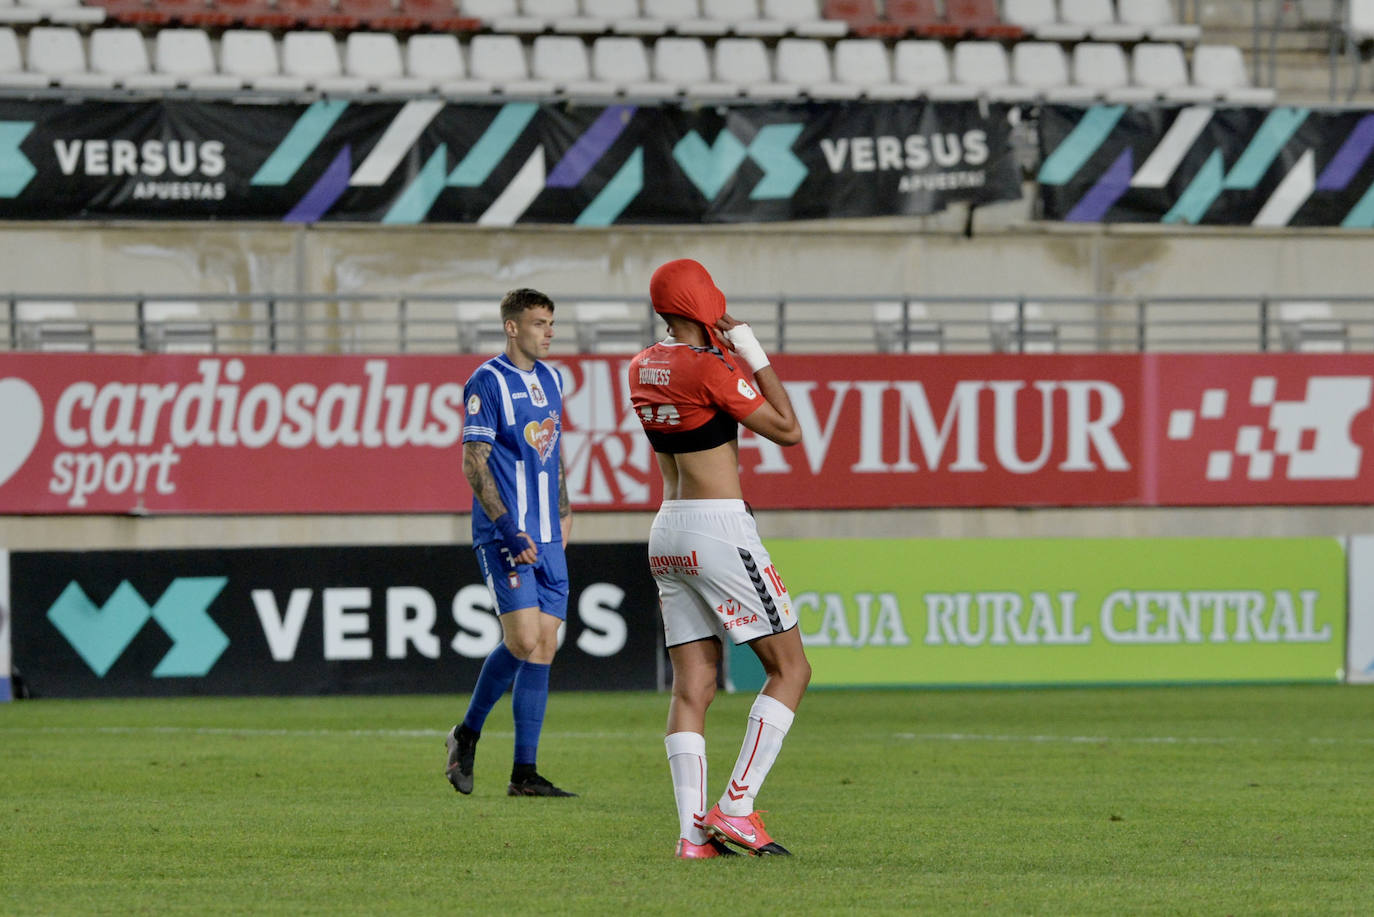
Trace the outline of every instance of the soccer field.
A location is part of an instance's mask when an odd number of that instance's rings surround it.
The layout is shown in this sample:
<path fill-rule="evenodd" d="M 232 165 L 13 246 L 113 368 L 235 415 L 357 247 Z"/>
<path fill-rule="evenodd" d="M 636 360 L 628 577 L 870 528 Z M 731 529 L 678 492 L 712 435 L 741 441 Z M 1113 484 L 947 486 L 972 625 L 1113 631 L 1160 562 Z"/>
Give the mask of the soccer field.
<path fill-rule="evenodd" d="M 563 800 L 505 797 L 512 736 L 507 704 L 495 710 L 478 750 L 475 794 L 459 797 L 444 779 L 443 733 L 465 709 L 462 696 L 363 697 L 20 702 L 0 707 L 0 800 L 5 846 L 0 868 L 0 914 L 344 913 L 349 914 L 686 914 L 1367 914 L 1374 905 L 1374 691 L 1333 685 L 1012 691 L 817 691 L 808 696 L 759 802 L 770 831 L 794 857 L 682 862 L 670 858 L 677 830 L 661 736 L 667 696 L 641 693 L 554 694 L 541 748 L 540 770 L 581 797 Z M 713 793 L 727 780 L 752 696 L 720 696 L 707 724 Z"/>

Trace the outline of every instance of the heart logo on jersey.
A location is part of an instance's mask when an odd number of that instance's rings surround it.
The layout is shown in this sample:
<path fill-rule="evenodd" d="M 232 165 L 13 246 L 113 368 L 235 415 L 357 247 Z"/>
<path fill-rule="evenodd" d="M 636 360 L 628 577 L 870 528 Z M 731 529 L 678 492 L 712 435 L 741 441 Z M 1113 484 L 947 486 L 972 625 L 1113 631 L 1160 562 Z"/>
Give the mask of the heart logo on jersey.
<path fill-rule="evenodd" d="M 541 463 L 547 462 L 553 451 L 558 435 L 557 425 L 553 417 L 545 419 L 542 423 L 529 422 L 524 429 L 525 440 L 539 453 Z"/>

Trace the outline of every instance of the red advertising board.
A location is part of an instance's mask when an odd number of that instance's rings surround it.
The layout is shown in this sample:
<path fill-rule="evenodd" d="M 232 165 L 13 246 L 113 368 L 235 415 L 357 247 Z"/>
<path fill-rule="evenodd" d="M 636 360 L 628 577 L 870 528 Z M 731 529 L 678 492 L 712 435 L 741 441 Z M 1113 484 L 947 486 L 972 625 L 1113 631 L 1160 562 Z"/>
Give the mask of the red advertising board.
<path fill-rule="evenodd" d="M 1374 355 L 1151 355 L 777 355 L 773 362 L 787 385 L 804 432 L 802 444 L 783 450 L 742 430 L 739 458 L 750 502 L 758 508 L 839 508 L 999 506 L 1374 504 L 1374 472 L 1367 459 L 1374 445 Z M 52 354 L 0 354 L 0 513 L 356 513 L 466 512 L 472 497 L 461 474 L 462 384 L 482 359 L 474 356 L 249 356 Z M 626 397 L 627 356 L 556 359 L 565 379 L 564 447 L 574 505 L 581 510 L 653 509 L 661 496 L 656 466 Z"/>

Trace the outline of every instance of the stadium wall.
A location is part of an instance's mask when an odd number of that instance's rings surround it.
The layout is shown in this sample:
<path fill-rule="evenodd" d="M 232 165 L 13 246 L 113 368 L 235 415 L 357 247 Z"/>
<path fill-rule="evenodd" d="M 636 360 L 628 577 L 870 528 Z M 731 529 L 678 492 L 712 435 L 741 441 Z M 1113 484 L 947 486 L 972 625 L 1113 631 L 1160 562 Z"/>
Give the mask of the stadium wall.
<path fill-rule="evenodd" d="M 341 292 L 489 294 L 522 284 L 570 294 L 643 295 L 652 268 L 670 258 L 690 256 L 708 264 L 728 294 L 1087 295 L 1367 295 L 1363 258 L 1372 234 L 1348 230 L 1280 230 L 1122 225 L 1072 226 L 1026 222 L 1027 202 L 978 210 L 972 237 L 963 232 L 968 212 L 958 207 L 938 217 L 680 228 L 640 227 L 601 230 L 547 226 L 500 229 L 428 225 L 419 227 L 154 224 L 63 226 L 0 224 L 0 272 L 6 293 L 148 293 Z"/>

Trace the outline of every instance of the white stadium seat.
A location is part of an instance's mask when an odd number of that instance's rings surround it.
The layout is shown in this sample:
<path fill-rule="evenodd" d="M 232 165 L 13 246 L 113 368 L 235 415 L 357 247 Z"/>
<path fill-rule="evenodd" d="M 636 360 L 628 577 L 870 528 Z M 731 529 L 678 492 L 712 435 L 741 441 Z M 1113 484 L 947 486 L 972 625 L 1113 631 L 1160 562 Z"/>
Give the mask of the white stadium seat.
<path fill-rule="evenodd" d="M 899 84 L 912 87 L 919 94 L 934 100 L 968 100 L 977 98 L 979 93 L 976 87 L 953 82 L 948 53 L 942 42 L 929 39 L 905 39 L 894 44 L 893 61 L 894 81 Z"/>
<path fill-rule="evenodd" d="M 1079 41 L 1087 37 L 1087 28 L 1081 25 L 1066 23 L 1059 18 L 1055 0 L 1004 0 L 1003 19 L 1008 23 L 1022 27 L 1028 34 L 1042 40 L 1068 42 Z"/>
<path fill-rule="evenodd" d="M 463 51 L 456 36 L 451 34 L 415 34 L 406 41 L 406 71 L 409 76 L 432 86 L 445 97 L 464 98 L 489 95 L 493 88 L 491 82 L 468 78 Z"/>
<path fill-rule="evenodd" d="M 472 37 L 468 49 L 469 74 L 475 79 L 490 83 L 495 91 L 514 96 L 543 96 L 553 94 L 556 90 L 555 83 L 545 79 L 532 79 L 522 43 L 516 35 L 502 34 L 483 34 Z"/>
<path fill-rule="evenodd" d="M 817 99 L 854 99 L 861 95 L 860 87 L 841 84 L 834 79 L 829 49 L 821 39 L 793 38 L 780 39 L 775 50 L 775 64 L 778 81 L 801 86 L 804 93 Z"/>
<path fill-rule="evenodd" d="M 27 49 L 29 70 L 44 77 L 50 82 L 68 86 L 68 80 L 87 87 L 92 85 L 87 73 L 85 48 L 80 34 L 75 28 L 66 26 L 36 26 L 29 31 Z M 100 79 L 94 84 L 98 87 L 109 87 L 114 84 L 112 79 Z"/>
<path fill-rule="evenodd" d="M 823 18 L 820 0 L 763 0 L 761 10 L 763 18 L 781 23 L 785 31 L 803 37 L 834 39 L 843 37 L 848 34 L 848 24 L 841 20 Z"/>
<path fill-rule="evenodd" d="M 13 25 L 34 25 L 43 20 L 43 12 L 37 9 L 19 5 L 13 0 L 0 0 L 0 24 Z"/>
<path fill-rule="evenodd" d="M 1181 47 L 1177 44 L 1143 42 L 1132 48 L 1132 71 L 1133 83 L 1171 101 L 1186 102 L 1206 102 L 1216 99 L 1216 92 L 1207 88 L 1194 86 L 1190 82 L 1187 63 Z"/>
<path fill-rule="evenodd" d="M 1226 102 L 1243 105 L 1272 105 L 1276 99 L 1276 92 L 1271 88 L 1251 87 L 1240 48 L 1233 45 L 1202 45 L 1195 46 L 1193 54 L 1193 83 L 1197 86 L 1214 91 Z"/>
<path fill-rule="evenodd" d="M 80 0 L 17 0 L 15 7 L 20 10 L 28 9 L 39 13 L 41 19 L 55 24 L 76 25 L 93 25 L 103 22 L 105 18 L 105 10 L 98 5 L 84 6 Z"/>
<path fill-rule="evenodd" d="M 801 95 L 801 85 L 774 78 L 766 46 L 760 38 L 722 38 L 715 43 L 713 50 L 713 67 L 716 80 L 741 86 L 745 95 L 752 98 L 769 99 L 792 99 Z"/>
<path fill-rule="evenodd" d="M 16 33 L 11 27 L 0 27 L 0 86 L 8 88 L 40 88 L 49 86 L 49 79 L 41 74 L 29 72 L 25 70 Z"/>
<path fill-rule="evenodd" d="M 282 69 L 285 76 L 303 78 L 312 88 L 327 94 L 347 94 L 363 92 L 367 90 L 367 80 L 344 75 L 337 42 L 332 34 L 324 31 L 303 30 L 286 32 L 282 40 Z"/>
<path fill-rule="evenodd" d="M 1124 0 L 1118 3 L 1118 15 L 1121 22 L 1143 28 L 1150 40 L 1162 42 L 1178 42 L 1192 44 L 1200 38 L 1201 28 L 1197 24 L 1177 23 L 1174 12 L 1175 0 Z"/>
<path fill-rule="evenodd" d="M 242 88 L 244 82 L 240 78 L 218 72 L 208 33 L 202 28 L 165 28 L 157 32 L 154 56 L 155 71 L 171 76 L 177 83 L 198 91 L 228 91 Z"/>
<path fill-rule="evenodd" d="M 1000 42 L 986 40 L 960 41 L 955 45 L 953 55 L 953 74 L 956 82 L 978 88 L 979 94 L 997 101 L 1028 101 L 1036 96 L 1033 90 L 1012 84 L 1009 63 L 1005 49 Z"/>
<path fill-rule="evenodd" d="M 345 41 L 344 54 L 344 71 L 349 76 L 365 80 L 369 88 L 385 93 L 398 94 L 411 94 L 427 92 L 433 85 L 426 80 L 405 75 L 400 44 L 395 34 L 388 32 L 358 32 L 350 33 Z"/>
<path fill-rule="evenodd" d="M 767 38 L 777 38 L 789 31 L 785 22 L 763 18 L 756 0 L 702 0 L 702 12 L 703 18 L 725 23 L 731 33 L 743 36 L 753 36 Z"/>
<path fill-rule="evenodd" d="M 146 46 L 141 32 L 134 28 L 97 28 L 91 32 L 89 40 L 89 66 L 91 71 L 92 85 L 104 85 L 107 79 L 124 88 L 153 90 L 175 88 L 177 81 L 173 75 L 152 73 Z M 83 80 L 67 81 L 68 86 L 79 87 L 83 85 Z"/>
<path fill-rule="evenodd" d="M 1083 42 L 1074 46 L 1073 53 L 1074 84 L 1094 90 L 1095 94 L 1111 102 L 1127 104 L 1150 101 L 1156 95 L 1151 90 L 1131 85 L 1129 66 L 1125 52 L 1120 44 L 1099 42 Z"/>
<path fill-rule="evenodd" d="M 675 95 L 677 88 L 673 83 L 651 80 L 649 56 L 642 40 L 636 36 L 597 36 L 592 45 L 592 75 L 594 79 L 609 87 L 618 94 L 648 97 L 663 97 Z"/>
<path fill-rule="evenodd" d="M 546 29 L 547 23 L 542 17 L 524 15 L 517 0 L 462 0 L 462 15 L 480 18 L 496 33 L 511 34 L 536 34 Z"/>
<path fill-rule="evenodd" d="M 878 99 L 913 98 L 917 93 L 912 87 L 893 82 L 891 64 L 887 48 L 880 39 L 849 38 L 839 40 L 834 47 L 834 76 L 838 83 L 859 88 L 865 96 Z"/>
<path fill-rule="evenodd" d="M 615 33 L 645 36 L 655 36 L 664 34 L 669 26 L 665 21 L 642 16 L 639 0 L 584 0 L 583 9 L 586 16 L 609 22 L 609 30 Z"/>
<path fill-rule="evenodd" d="M 531 48 L 530 68 L 533 79 L 552 83 L 556 92 L 577 96 L 604 95 L 613 92 L 611 88 L 593 80 L 586 44 L 580 37 L 569 35 L 541 35 L 535 38 Z"/>
<path fill-rule="evenodd" d="M 307 81 L 300 77 L 282 75 L 277 44 L 271 33 L 265 30 L 247 29 L 229 29 L 222 34 L 220 43 L 221 63 L 221 72 L 242 78 L 252 88 L 262 91 L 289 92 L 301 92 L 307 87 Z"/>
<path fill-rule="evenodd" d="M 1084 27 L 1093 41 L 1135 42 L 1145 38 L 1145 29 L 1137 25 L 1119 22 L 1116 17 L 1115 4 L 1110 0 L 1060 0 L 1059 17 L 1064 24 Z"/>
<path fill-rule="evenodd" d="M 1057 102 L 1089 102 L 1096 96 L 1092 89 L 1073 85 L 1067 56 L 1059 43 L 1035 41 L 1020 41 L 1012 47 L 1011 71 L 1013 81 L 1018 85 L 1034 91 L 1036 95 Z"/>
<path fill-rule="evenodd" d="M 727 97 L 739 95 L 743 90 L 740 85 L 713 80 L 709 52 L 702 38 L 691 36 L 666 36 L 658 39 L 653 46 L 653 76 L 656 81 L 671 88 L 673 93 L 696 97 Z"/>
<path fill-rule="evenodd" d="M 1348 0 L 1348 30 L 1352 38 L 1357 42 L 1363 42 L 1374 39 L 1374 0 Z"/>

